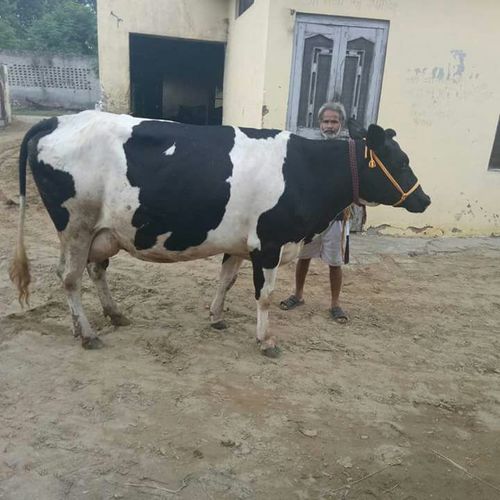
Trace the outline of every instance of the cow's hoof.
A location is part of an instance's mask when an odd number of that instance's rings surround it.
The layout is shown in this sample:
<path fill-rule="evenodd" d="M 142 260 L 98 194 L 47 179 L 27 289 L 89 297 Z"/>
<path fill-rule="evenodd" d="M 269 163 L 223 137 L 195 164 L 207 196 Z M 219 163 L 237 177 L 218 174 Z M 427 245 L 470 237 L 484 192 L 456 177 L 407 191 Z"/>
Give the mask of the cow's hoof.
<path fill-rule="evenodd" d="M 99 337 L 88 337 L 86 338 L 82 338 L 82 347 L 85 349 L 92 350 L 99 349 L 103 347 L 104 347 L 104 343 L 101 341 Z"/>
<path fill-rule="evenodd" d="M 117 326 L 127 326 L 131 324 L 131 321 L 125 316 L 121 314 L 112 314 L 114 315 L 109 315 L 110 319 L 112 325 Z"/>
<path fill-rule="evenodd" d="M 271 358 L 277 358 L 279 357 L 281 353 L 281 349 L 277 346 L 272 346 L 274 347 L 268 347 L 264 349 L 261 349 L 261 353 L 265 356 Z"/>
<path fill-rule="evenodd" d="M 219 320 L 219 321 L 211 323 L 211 327 L 217 330 L 221 330 L 226 329 L 228 328 L 227 323 L 223 320 Z"/>

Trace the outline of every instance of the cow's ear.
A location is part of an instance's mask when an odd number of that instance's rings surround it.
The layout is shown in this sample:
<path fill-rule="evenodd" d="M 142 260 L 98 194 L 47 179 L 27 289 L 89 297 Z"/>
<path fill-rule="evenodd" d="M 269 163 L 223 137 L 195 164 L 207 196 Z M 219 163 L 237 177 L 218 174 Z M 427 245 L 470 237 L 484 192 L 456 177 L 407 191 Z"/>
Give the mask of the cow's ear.
<path fill-rule="evenodd" d="M 385 142 L 385 138 L 386 138 L 384 129 L 377 125 L 371 124 L 368 129 L 366 138 L 366 142 L 367 146 L 371 149 L 376 150 L 383 146 Z"/>
<path fill-rule="evenodd" d="M 396 131 L 394 131 L 394 130 L 390 128 L 385 130 L 385 135 L 386 133 L 387 138 L 392 139 L 396 136 Z"/>
<path fill-rule="evenodd" d="M 366 130 L 362 125 L 362 124 L 353 118 L 349 118 L 349 119 L 347 123 L 348 128 L 350 137 L 353 139 L 362 139 L 366 138 L 367 131 Z"/>

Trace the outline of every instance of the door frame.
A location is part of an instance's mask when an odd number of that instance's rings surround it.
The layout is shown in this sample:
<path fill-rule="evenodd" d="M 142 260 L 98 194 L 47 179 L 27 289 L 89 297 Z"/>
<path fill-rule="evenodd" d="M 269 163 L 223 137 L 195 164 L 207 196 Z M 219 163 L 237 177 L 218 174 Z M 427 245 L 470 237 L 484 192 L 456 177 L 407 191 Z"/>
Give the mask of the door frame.
<path fill-rule="evenodd" d="M 390 24 L 389 20 L 377 20 L 351 17 L 297 13 L 295 22 L 289 95 L 286 121 L 287 129 L 296 132 L 298 128 L 297 124 L 299 107 L 305 35 L 307 31 L 307 25 L 313 24 L 322 25 L 321 32 L 325 26 L 333 30 L 346 27 L 359 28 L 376 28 L 376 44 L 374 50 L 373 67 L 382 69 L 376 72 L 374 85 L 375 91 L 368 94 L 366 118 L 369 123 L 376 123 L 379 107 L 389 30 Z M 335 76 L 336 81 L 340 79 L 340 75 L 335 75 L 336 67 L 332 63 L 331 74 Z"/>

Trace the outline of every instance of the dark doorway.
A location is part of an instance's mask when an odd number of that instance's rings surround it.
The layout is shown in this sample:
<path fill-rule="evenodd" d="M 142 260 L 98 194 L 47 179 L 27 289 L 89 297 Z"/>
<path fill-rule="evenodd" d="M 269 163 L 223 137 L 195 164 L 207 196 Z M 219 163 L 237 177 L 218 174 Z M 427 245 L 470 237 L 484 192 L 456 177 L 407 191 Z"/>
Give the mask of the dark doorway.
<path fill-rule="evenodd" d="M 150 118 L 159 118 L 200 125 L 211 124 L 217 125 L 222 123 L 222 93 L 225 45 L 221 43 L 183 40 L 136 34 L 130 34 L 131 113 L 135 116 Z"/>

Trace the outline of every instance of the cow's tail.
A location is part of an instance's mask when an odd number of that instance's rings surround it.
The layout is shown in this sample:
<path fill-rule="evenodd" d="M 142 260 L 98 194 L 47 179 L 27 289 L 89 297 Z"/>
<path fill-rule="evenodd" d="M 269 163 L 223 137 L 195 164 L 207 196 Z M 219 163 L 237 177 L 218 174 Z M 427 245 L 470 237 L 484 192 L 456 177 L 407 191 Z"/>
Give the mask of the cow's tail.
<path fill-rule="evenodd" d="M 48 119 L 40 122 L 31 128 L 26 134 L 21 143 L 19 161 L 19 184 L 20 188 L 19 201 L 19 215 L 17 239 L 14 254 L 9 267 L 9 275 L 11 280 L 17 287 L 19 294 L 18 298 L 21 305 L 29 304 L 29 286 L 31 279 L 29 264 L 29 260 L 26 253 L 24 241 L 24 229 L 26 205 L 26 170 L 28 155 L 28 143 L 34 136 L 42 132 L 51 132 L 54 128 L 54 119 Z"/>

